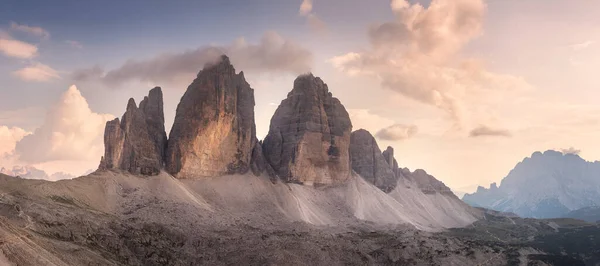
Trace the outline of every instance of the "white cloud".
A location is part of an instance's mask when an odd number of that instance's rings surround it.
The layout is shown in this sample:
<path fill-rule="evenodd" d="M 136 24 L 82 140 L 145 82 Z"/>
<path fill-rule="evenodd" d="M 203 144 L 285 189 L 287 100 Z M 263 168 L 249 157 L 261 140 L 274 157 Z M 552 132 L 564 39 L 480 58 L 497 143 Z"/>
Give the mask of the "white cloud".
<path fill-rule="evenodd" d="M 350 75 L 363 75 L 373 77 L 380 81 L 382 87 L 398 92 L 404 96 L 438 108 L 444 111 L 452 118 L 457 129 L 463 128 L 465 121 L 472 104 L 471 100 L 484 91 L 496 92 L 518 90 L 530 87 L 522 78 L 490 72 L 486 69 L 480 61 L 469 58 L 463 58 L 460 53 L 467 43 L 481 35 L 486 6 L 482 0 L 433 0 L 428 7 L 402 0 L 395 0 L 390 3 L 395 16 L 394 21 L 372 26 L 368 32 L 371 48 L 361 52 L 352 52 L 335 57 L 329 60 L 334 67 Z"/>
<path fill-rule="evenodd" d="M 394 123 L 394 121 L 390 119 L 371 113 L 371 111 L 367 109 L 347 109 L 351 121 L 353 126 L 353 130 L 364 129 L 370 132 L 377 132 L 387 126 Z"/>
<path fill-rule="evenodd" d="M 313 12 L 313 1 L 311 0 L 303 0 L 300 7 L 299 12 L 300 16 L 306 17 L 307 23 L 312 30 L 319 33 L 326 33 L 327 31 L 327 26 L 324 21 L 323 21 L 317 16 L 315 12 Z"/>
<path fill-rule="evenodd" d="M 303 0 L 300 7 L 299 14 L 303 16 L 307 16 L 312 12 L 313 8 L 313 4 L 312 0 Z"/>
<path fill-rule="evenodd" d="M 48 111 L 46 118 L 42 126 L 35 130 L 34 133 L 25 137 L 16 144 L 16 153 L 21 161 L 31 164 L 65 160 L 80 161 L 88 162 L 93 161 L 97 162 L 103 153 L 103 134 L 106 121 L 113 119 L 112 115 L 94 113 L 90 109 L 86 100 L 75 86 L 71 86 L 61 97 L 59 101 Z"/>
<path fill-rule="evenodd" d="M 578 43 L 570 45 L 568 46 L 575 51 L 579 51 L 584 50 L 588 48 L 592 45 L 595 44 L 595 41 L 587 40 L 589 41 L 581 42 L 583 43 Z"/>
<path fill-rule="evenodd" d="M 210 63 L 218 60 L 222 54 L 227 54 L 233 65 L 246 73 L 285 73 L 302 74 L 310 71 L 313 61 L 313 57 L 311 52 L 290 40 L 284 38 L 275 32 L 265 32 L 259 44 L 249 44 L 245 39 L 241 38 L 226 46 L 209 46 L 174 54 L 164 54 L 145 60 L 130 60 L 120 67 L 109 71 L 105 73 L 103 69 L 97 66 L 87 69 L 76 70 L 72 74 L 73 80 L 80 81 L 97 79 L 110 86 L 116 86 L 129 81 L 154 82 L 156 86 L 165 83 L 180 85 L 190 81 L 206 63 Z"/>
<path fill-rule="evenodd" d="M 560 149 L 560 151 L 564 154 L 569 154 L 578 155 L 582 152 L 581 151 L 580 149 L 576 149 L 572 147 L 565 149 Z"/>
<path fill-rule="evenodd" d="M 47 82 L 52 80 L 60 78 L 58 72 L 50 67 L 41 63 L 35 63 L 30 66 L 23 68 L 13 72 L 13 75 L 25 81 L 43 82 Z"/>
<path fill-rule="evenodd" d="M 23 32 L 39 37 L 43 39 L 49 39 L 50 37 L 50 33 L 46 30 L 40 27 L 34 26 L 30 26 L 13 22 L 11 22 L 10 27 L 11 30 L 15 31 L 19 31 Z"/>
<path fill-rule="evenodd" d="M 376 133 L 376 137 L 383 140 L 392 141 L 399 141 L 408 139 L 412 137 L 417 134 L 418 128 L 414 125 L 395 124 L 385 128 L 381 130 Z"/>
<path fill-rule="evenodd" d="M 35 57 L 37 54 L 38 48 L 34 45 L 24 42 L 7 38 L 0 38 L 0 52 L 7 56 L 11 57 L 22 58 L 26 59 Z"/>
<path fill-rule="evenodd" d="M 28 132 L 20 128 L 16 127 L 12 127 L 10 128 L 6 126 L 0 126 L 0 155 L 11 154 L 14 152 L 15 146 L 17 142 L 27 135 L 31 134 L 31 132 Z"/>
<path fill-rule="evenodd" d="M 72 47 L 78 49 L 83 49 L 83 45 L 80 42 L 72 40 L 67 40 L 64 42 L 68 44 Z"/>

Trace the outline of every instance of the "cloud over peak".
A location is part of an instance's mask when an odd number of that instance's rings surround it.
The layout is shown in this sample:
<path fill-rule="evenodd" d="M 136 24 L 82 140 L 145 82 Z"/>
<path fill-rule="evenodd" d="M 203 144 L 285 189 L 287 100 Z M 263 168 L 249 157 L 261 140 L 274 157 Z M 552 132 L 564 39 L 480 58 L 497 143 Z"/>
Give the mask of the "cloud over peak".
<path fill-rule="evenodd" d="M 234 65 L 245 72 L 254 73 L 288 73 L 299 74 L 309 72 L 312 66 L 313 57 L 311 52 L 290 40 L 284 38 L 276 32 L 269 31 L 265 33 L 258 44 L 252 44 L 241 38 L 229 45 L 221 46 L 207 46 L 179 53 L 164 54 L 145 60 L 129 60 L 118 68 L 105 72 L 101 67 L 97 66 L 91 68 L 75 70 L 72 74 L 72 78 L 77 81 L 97 79 L 110 86 L 118 86 L 129 81 L 153 82 L 159 85 L 163 83 L 176 84 L 188 83 L 206 63 L 214 62 L 223 54 L 227 54 Z"/>
<path fill-rule="evenodd" d="M 563 149 L 559 150 L 564 154 L 567 154 L 578 155 L 582 152 L 581 151 L 580 149 L 576 149 L 573 147 L 569 147 L 571 148 Z"/>

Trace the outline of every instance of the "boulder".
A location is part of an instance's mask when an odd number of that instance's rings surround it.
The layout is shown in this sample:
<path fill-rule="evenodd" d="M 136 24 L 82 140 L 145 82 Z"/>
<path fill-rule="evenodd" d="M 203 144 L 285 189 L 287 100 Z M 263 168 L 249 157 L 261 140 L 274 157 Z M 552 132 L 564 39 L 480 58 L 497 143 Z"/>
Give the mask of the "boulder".
<path fill-rule="evenodd" d="M 254 115 L 254 91 L 246 81 L 243 72 L 237 74 L 228 57 L 223 55 L 219 62 L 205 66 L 188 88 L 177 107 L 175 120 L 169 136 L 168 146 L 166 154 L 166 170 L 177 178 L 201 178 L 235 174 L 242 174 L 249 171 L 253 151 L 257 142 Z"/>
<path fill-rule="evenodd" d="M 318 77 L 309 74 L 300 76 L 295 80 L 293 89 L 281 103 L 271 120 L 269 132 L 264 141 L 263 148 L 267 162 L 271 165 L 278 176 L 285 181 L 313 185 L 322 185 L 342 183 L 351 176 L 351 170 L 349 154 L 350 138 L 352 126 L 348 113 L 338 99 L 333 97 L 325 83 Z"/>

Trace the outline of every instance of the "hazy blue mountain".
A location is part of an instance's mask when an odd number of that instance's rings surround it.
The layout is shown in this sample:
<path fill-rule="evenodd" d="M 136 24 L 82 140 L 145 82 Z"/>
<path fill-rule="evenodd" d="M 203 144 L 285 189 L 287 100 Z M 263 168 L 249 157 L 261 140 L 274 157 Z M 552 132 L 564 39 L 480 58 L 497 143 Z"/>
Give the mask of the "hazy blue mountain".
<path fill-rule="evenodd" d="M 590 206 L 592 207 L 587 207 L 580 209 L 572 211 L 565 215 L 565 217 L 570 218 L 572 218 L 586 221 L 591 222 L 600 222 L 600 206 Z"/>
<path fill-rule="evenodd" d="M 526 158 L 515 167 L 502 181 L 500 185 L 492 184 L 489 189 L 479 187 L 475 193 L 464 195 L 463 200 L 473 206 L 482 207 L 505 212 L 512 212 L 522 217 L 545 218 L 563 217 L 572 211 L 591 206 L 600 205 L 600 162 L 590 162 L 586 161 L 576 154 L 564 154 L 560 152 L 550 150 L 543 153 L 537 151 L 530 157 Z"/>

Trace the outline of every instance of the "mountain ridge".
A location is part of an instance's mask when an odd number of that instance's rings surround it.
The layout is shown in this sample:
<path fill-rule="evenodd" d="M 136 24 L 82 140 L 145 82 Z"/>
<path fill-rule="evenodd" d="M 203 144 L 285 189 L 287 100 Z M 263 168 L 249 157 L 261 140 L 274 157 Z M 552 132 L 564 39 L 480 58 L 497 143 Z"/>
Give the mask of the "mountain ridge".
<path fill-rule="evenodd" d="M 600 204 L 600 162 L 594 162 L 586 161 L 578 155 L 549 150 L 544 152 L 535 152 L 517 164 L 502 181 L 498 187 L 495 182 L 491 184 L 489 189 L 480 186 L 475 193 L 464 195 L 463 200 L 473 206 L 489 208 L 500 211 L 513 212 L 523 217 L 542 218 L 552 218 L 561 217 L 571 211 L 590 206 Z"/>

